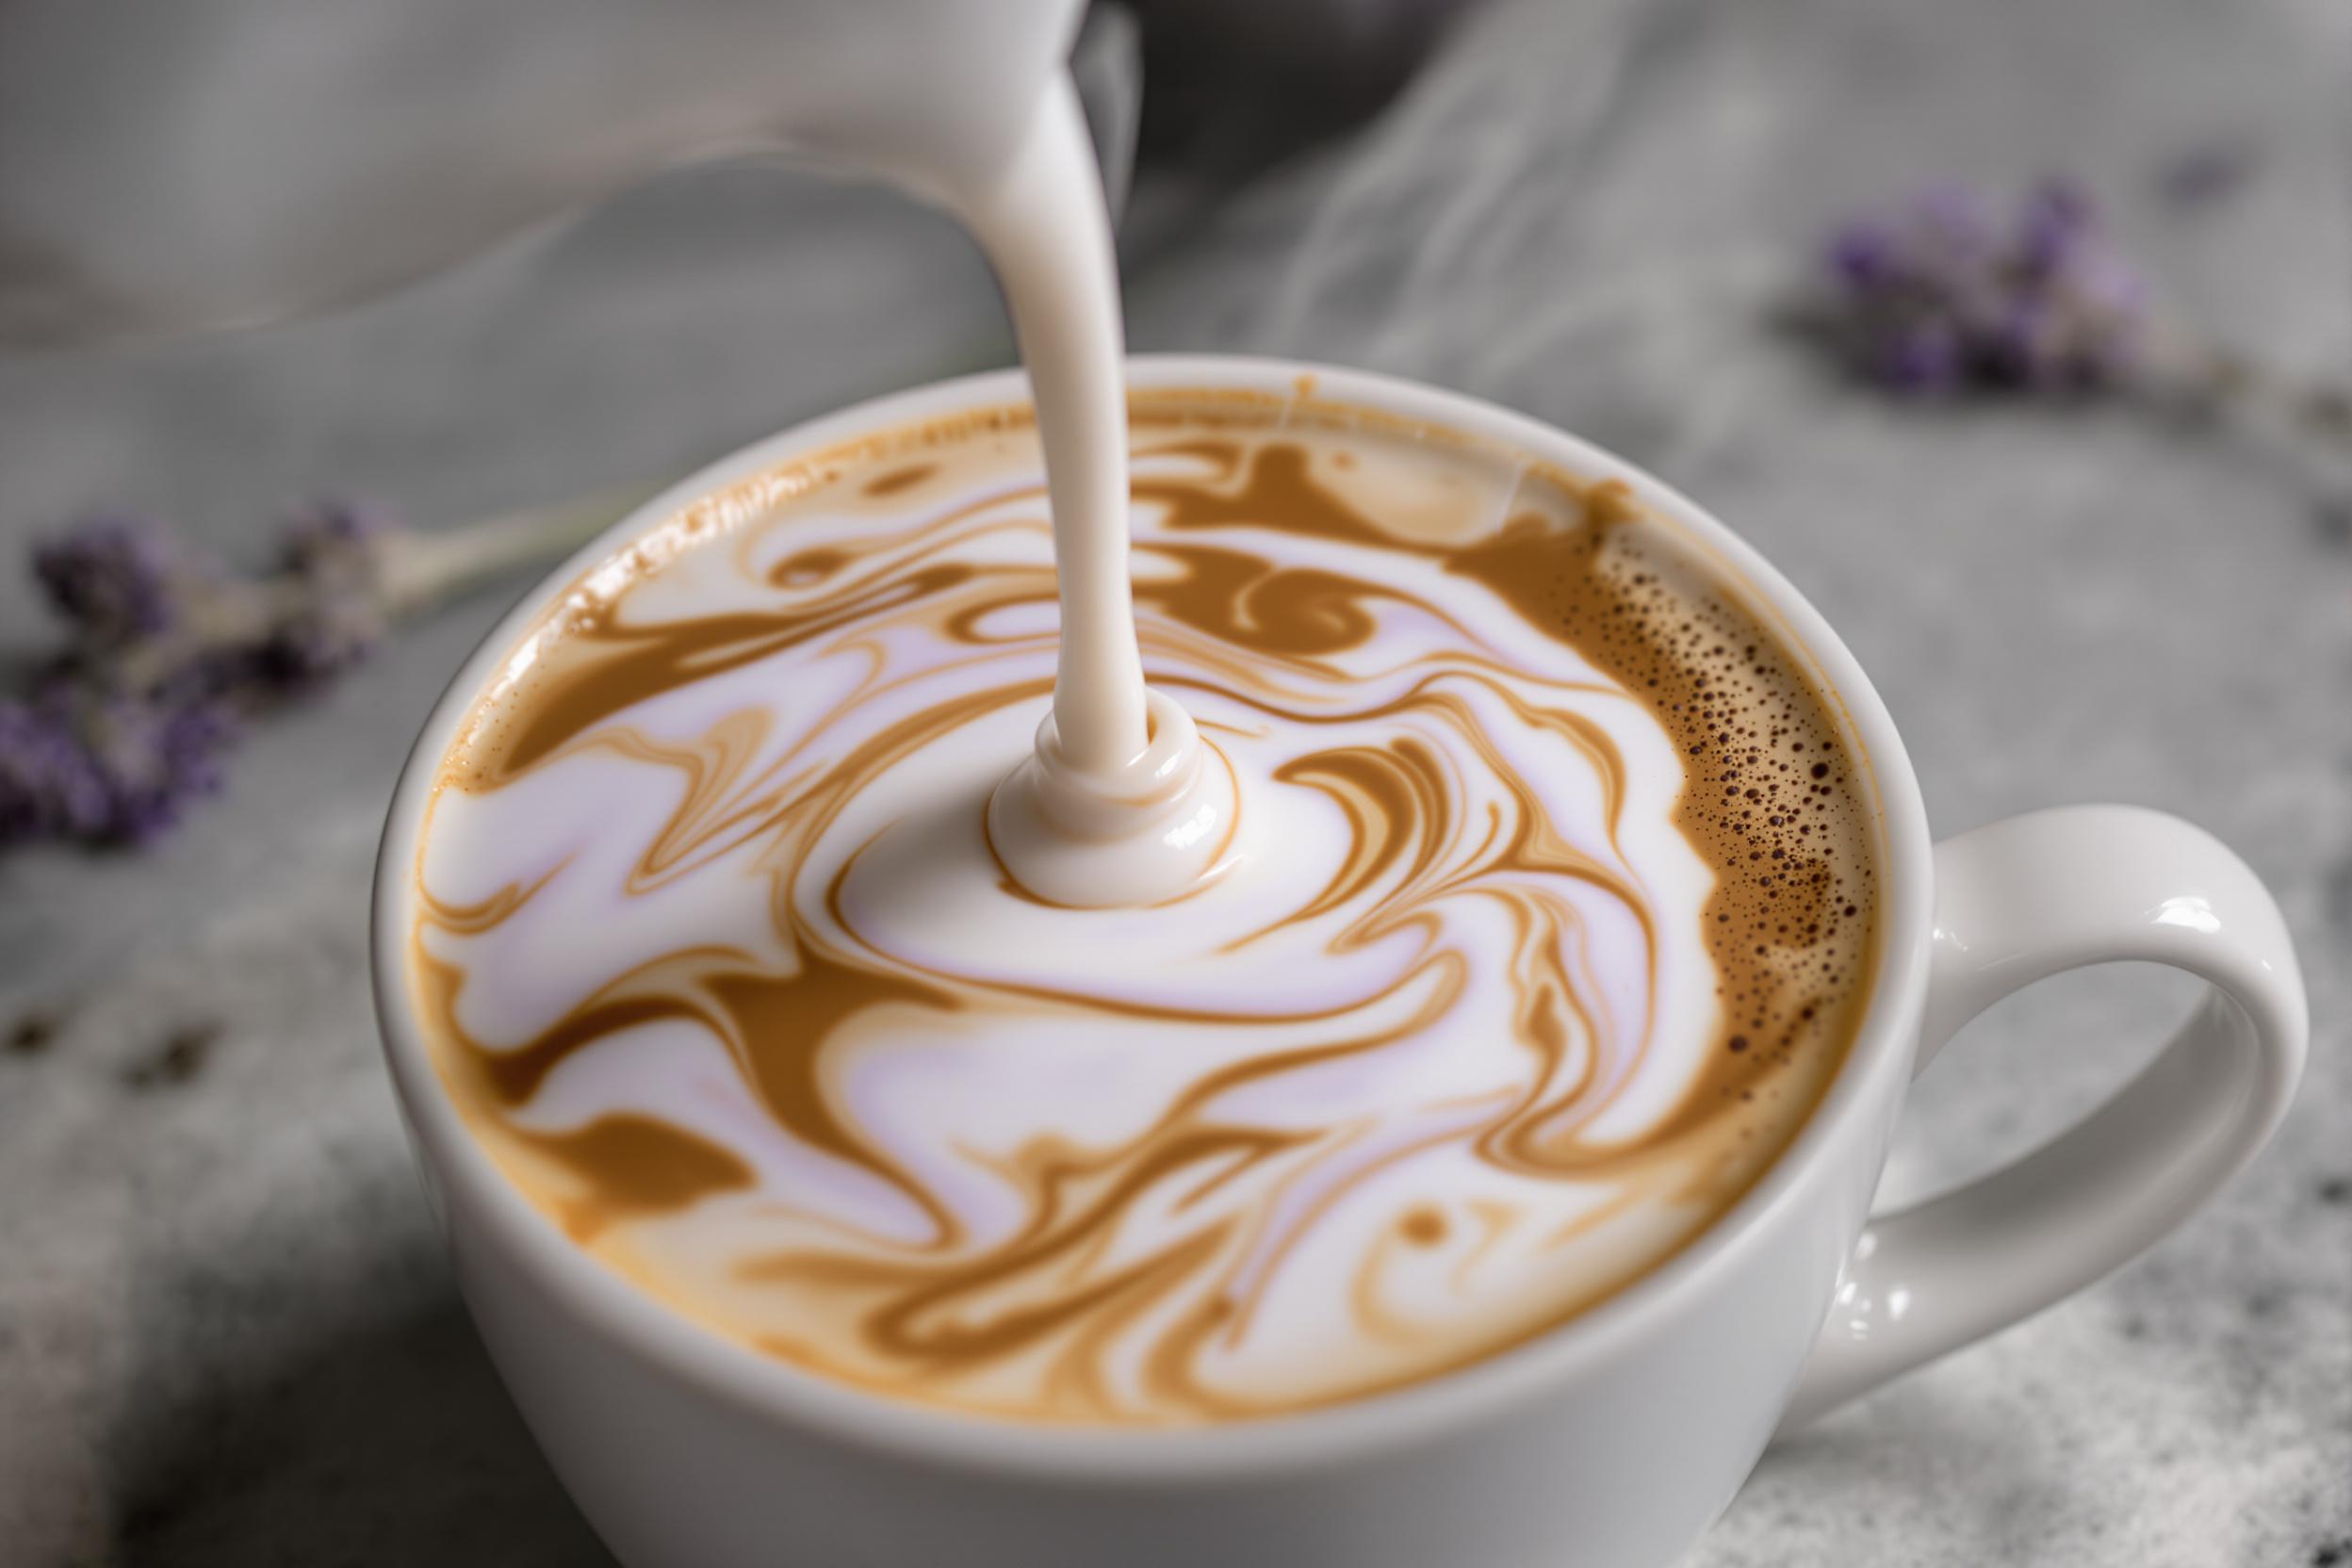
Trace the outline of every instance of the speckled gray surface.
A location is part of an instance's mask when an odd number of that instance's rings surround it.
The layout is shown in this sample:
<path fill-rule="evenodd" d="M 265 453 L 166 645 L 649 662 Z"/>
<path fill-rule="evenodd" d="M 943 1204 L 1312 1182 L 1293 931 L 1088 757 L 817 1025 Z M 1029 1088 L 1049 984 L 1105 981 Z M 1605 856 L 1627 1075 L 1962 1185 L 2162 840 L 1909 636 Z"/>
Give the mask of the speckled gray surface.
<path fill-rule="evenodd" d="M 2180 1234 L 2084 1296 L 1874 1397 L 1772 1452 L 1692 1565 L 2059 1563 L 2135 1568 L 2352 1564 L 2352 478 L 2308 454 L 2124 413 L 1891 410 L 1825 376 L 1768 324 L 1787 259 L 1830 214 L 1938 172 L 2008 185 L 2064 167 L 2099 188 L 2169 301 L 2235 344 L 2309 375 L 2352 372 L 2352 14 L 2337 0 L 1649 1 L 1504 8 L 1479 20 L 1367 131 L 1269 176 L 1137 261 L 1132 316 L 1139 347 L 1266 349 L 1397 369 L 1492 396 L 1608 442 L 1709 501 L 1771 553 L 1846 633 L 1906 732 L 1940 830 L 2058 799 L 2133 799 L 2196 817 L 2239 847 L 2278 891 L 2301 944 L 2316 1021 L 2312 1072 L 2277 1147 Z M 421 1206 L 376 1058 L 364 979 L 364 887 L 391 775 L 439 684 L 518 581 L 436 614 L 325 703 L 261 734 L 188 833 L 141 862 L 36 854 L 0 864 L 0 1025 L 39 1010 L 60 1020 L 44 1049 L 0 1054 L 0 1560 L 9 1563 L 593 1565 L 605 1560 L 537 1458 L 474 1342 Z M 280 498 L 332 484 L 387 495 L 432 526 L 610 482 L 668 475 L 808 412 L 1004 351 L 992 295 L 969 249 L 939 221 L 880 195 L 733 172 L 670 180 L 554 238 L 340 319 L 95 365 L 0 363 L 0 547 L 94 500 L 151 505 L 231 546 Z M 2074 976 L 2018 998 L 1975 1027 L 1919 1086 L 1889 1187 L 1917 1193 L 2024 1146 L 2093 1102 L 2141 1057 L 2186 996 L 2171 976 L 2122 971 Z M 2214 145 L 2242 150 L 2246 179 L 2192 209 L 2159 199 L 2165 164 Z M 192 1077 L 151 1070 L 175 1032 L 219 1030 Z M 0 653 L 37 638 L 30 600 L 0 583 Z"/>

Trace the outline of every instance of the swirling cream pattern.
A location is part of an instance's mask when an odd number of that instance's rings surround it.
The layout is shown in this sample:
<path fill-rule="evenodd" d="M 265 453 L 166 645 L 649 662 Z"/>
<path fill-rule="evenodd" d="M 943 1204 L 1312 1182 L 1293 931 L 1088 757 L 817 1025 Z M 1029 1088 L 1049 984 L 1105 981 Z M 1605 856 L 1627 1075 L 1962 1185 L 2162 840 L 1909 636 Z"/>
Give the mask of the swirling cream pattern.
<path fill-rule="evenodd" d="M 1154 909 L 1071 910 L 1024 893 L 990 853 L 983 808 L 1045 709 L 1054 660 L 1051 559 L 1033 433 L 1009 411 L 821 454 L 687 511 L 579 587 L 523 644 L 445 765 L 422 857 L 412 981 L 449 1088 L 502 1168 L 580 1244 L 688 1315 L 817 1373 L 890 1395 L 1012 1417 L 1163 1425 L 1278 1413 L 1416 1380 L 1525 1340 L 1655 1266 L 1739 1195 L 1800 1126 L 1841 1056 L 1867 991 L 1874 902 L 1860 765 L 1782 647 L 1625 495 L 1348 412 L 1201 400 L 1137 408 L 1137 603 L 1151 678 L 1189 710 L 1242 803 L 1204 887 Z"/>

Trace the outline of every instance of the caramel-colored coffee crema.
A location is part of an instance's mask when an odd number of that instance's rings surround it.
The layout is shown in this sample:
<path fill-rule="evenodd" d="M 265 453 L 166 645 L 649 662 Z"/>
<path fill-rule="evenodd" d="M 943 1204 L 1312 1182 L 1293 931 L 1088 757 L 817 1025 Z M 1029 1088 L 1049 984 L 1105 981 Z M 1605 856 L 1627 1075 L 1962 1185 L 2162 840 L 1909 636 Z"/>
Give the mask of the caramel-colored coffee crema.
<path fill-rule="evenodd" d="M 1843 1060 L 1870 991 L 1878 903 L 1873 792 L 1833 704 L 1705 548 L 1614 482 L 1591 482 L 1478 443 L 1313 398 L 1199 392 L 1134 400 L 1135 600 L 1149 678 L 1188 710 L 1238 803 L 1201 887 L 1155 907 L 1072 909 L 1025 892 L 990 851 L 986 804 L 1045 713 L 1056 658 L 1053 563 L 1035 427 L 1013 408 L 881 434 L 766 471 L 681 510 L 580 580 L 518 640 L 442 763 L 418 860 L 409 985 L 446 1089 L 498 1168 L 583 1250 L 687 1316 L 817 1375 L 878 1394 L 1000 1417 L 1168 1426 L 1269 1415 L 1363 1396 L 1457 1369 L 1561 1323 L 1672 1257 L 1752 1184 L 1803 1125 Z"/>

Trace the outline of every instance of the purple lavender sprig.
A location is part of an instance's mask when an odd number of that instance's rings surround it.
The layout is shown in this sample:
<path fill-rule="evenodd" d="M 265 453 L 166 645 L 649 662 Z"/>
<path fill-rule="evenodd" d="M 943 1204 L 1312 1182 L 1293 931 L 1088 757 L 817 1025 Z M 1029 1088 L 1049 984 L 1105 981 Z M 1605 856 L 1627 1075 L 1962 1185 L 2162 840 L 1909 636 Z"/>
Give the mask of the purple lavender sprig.
<path fill-rule="evenodd" d="M 45 836 L 98 843 L 145 843 L 176 824 L 186 802 L 218 788 L 221 756 L 237 737 L 237 719 L 227 705 L 211 701 L 159 702 L 123 694 L 107 695 L 77 684 L 59 684 L 30 699 L 0 699 L 0 846 Z"/>
<path fill-rule="evenodd" d="M 180 581 L 189 570 L 170 539 L 149 522 L 120 514 L 99 514 L 68 533 L 37 543 L 33 551 L 33 573 L 51 603 L 79 639 L 95 644 L 118 644 L 168 631 L 176 613 Z"/>
<path fill-rule="evenodd" d="M 253 652 L 255 678 L 276 692 L 294 696 L 320 690 L 366 658 L 388 629 L 391 612 L 384 579 L 385 554 L 399 547 L 399 523 L 385 509 L 363 503 L 327 500 L 294 513 L 281 532 L 281 570 L 298 591 Z"/>
<path fill-rule="evenodd" d="M 363 660 L 399 620 L 491 574 L 583 542 L 626 507 L 605 495 L 560 508 L 512 515 L 437 536 L 408 531 L 383 509 L 339 500 L 299 509 L 283 525 L 272 567 L 240 577 L 180 543 L 153 522 L 108 513 L 34 545 L 32 570 L 58 620 L 63 640 L 18 694 L 0 697 L 0 849 L 39 840 L 136 845 L 152 841 L 180 821 L 188 803 L 220 787 L 226 759 L 252 719 L 323 691 Z"/>
<path fill-rule="evenodd" d="M 2006 220 L 1972 193 L 1954 187 L 1936 188 L 1891 215 L 1857 220 L 1839 230 L 1826 249 L 1839 347 L 1854 368 L 1883 387 L 1909 395 L 1945 394 L 1968 389 L 2085 392 L 2115 384 L 2131 377 L 2147 350 L 2148 288 L 2101 224 L 2092 201 L 2075 186 L 2054 181 L 2035 188 Z"/>
<path fill-rule="evenodd" d="M 2081 187 L 2060 179 L 2035 187 L 2006 215 L 1964 187 L 1933 186 L 1903 205 L 1846 223 L 1823 246 L 1824 279 L 1813 322 L 1850 368 L 1890 393 L 1919 400 L 1960 395 L 2063 397 L 2126 396 L 2155 404 L 2241 416 L 2291 436 L 2316 435 L 2352 444 L 2352 393 L 2342 386 L 2299 384 L 2220 348 L 2153 309 L 2150 290 Z"/>

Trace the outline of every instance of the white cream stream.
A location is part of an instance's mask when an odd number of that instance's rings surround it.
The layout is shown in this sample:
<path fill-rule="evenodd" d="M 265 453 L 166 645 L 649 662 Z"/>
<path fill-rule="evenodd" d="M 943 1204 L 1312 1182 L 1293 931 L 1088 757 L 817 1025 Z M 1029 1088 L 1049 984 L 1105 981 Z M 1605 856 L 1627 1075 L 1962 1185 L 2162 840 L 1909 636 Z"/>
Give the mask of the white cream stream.
<path fill-rule="evenodd" d="M 1076 906 L 1140 906 L 1182 895 L 1207 874 L 1235 809 L 1227 776 L 1205 763 L 1191 719 L 1172 697 L 1147 693 L 1135 633 L 1129 570 L 1130 527 L 1124 355 L 1114 249 L 1099 172 L 1074 90 L 1057 76 L 1002 170 L 945 188 L 945 198 L 986 251 L 1004 290 L 1033 391 L 1051 498 L 1060 624 L 1052 715 L 1038 728 L 1032 752 L 1004 782 L 990 808 L 990 833 L 1009 873 L 1038 896 Z"/>

